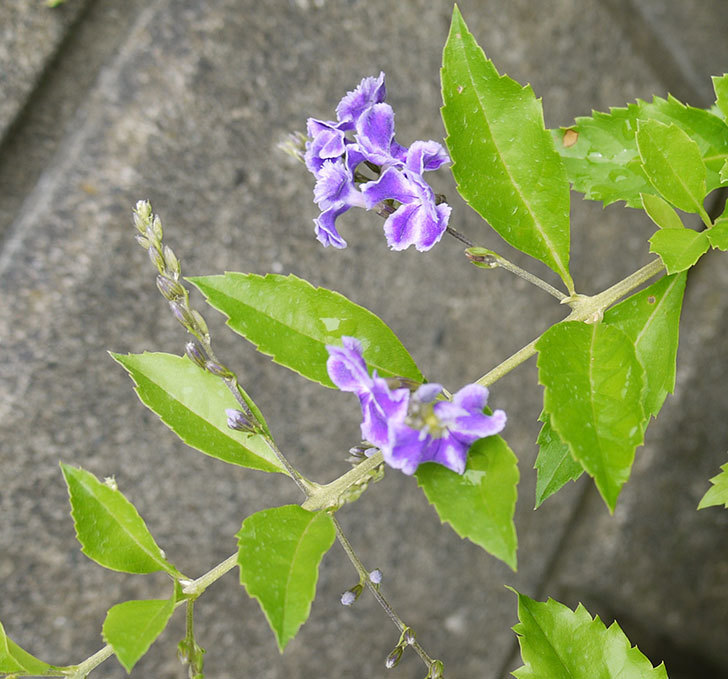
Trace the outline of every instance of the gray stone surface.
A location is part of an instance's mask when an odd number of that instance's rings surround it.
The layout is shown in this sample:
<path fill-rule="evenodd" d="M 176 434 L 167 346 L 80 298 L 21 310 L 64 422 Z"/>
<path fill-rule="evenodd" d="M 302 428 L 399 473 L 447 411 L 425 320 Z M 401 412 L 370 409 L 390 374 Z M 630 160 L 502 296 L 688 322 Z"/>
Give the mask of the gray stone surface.
<path fill-rule="evenodd" d="M 170 558 L 194 576 L 234 552 L 234 536 L 243 517 L 258 509 L 299 499 L 286 480 L 225 466 L 188 449 L 136 401 L 127 379 L 105 351 L 181 350 L 184 339 L 156 293 L 147 257 L 133 242 L 128 212 L 136 199 L 149 196 L 188 275 L 228 270 L 290 272 L 339 291 L 380 314 L 395 329 L 428 375 L 454 389 L 489 369 L 562 316 L 564 310 L 501 272 L 480 272 L 465 264 L 457 244 L 447 241 L 429 253 L 389 253 L 373 215 L 348 215 L 341 227 L 351 246 L 342 252 L 321 249 L 312 237 L 311 179 L 303 169 L 276 151 L 276 144 L 309 115 L 329 117 L 337 100 L 364 75 L 386 71 L 400 139 L 441 138 L 438 68 L 451 10 L 449 2 L 273 2 L 158 0 L 141 9 L 117 52 L 101 63 L 98 77 L 8 230 L 0 255 L 0 353 L 0 475 L 0 618 L 12 639 L 52 662 L 77 662 L 101 646 L 99 631 L 106 608 L 121 600 L 165 595 L 166 579 L 108 573 L 79 554 L 56 461 L 81 465 L 101 476 L 114 474 Z M 701 272 L 691 300 L 695 322 L 684 325 L 679 389 L 656 424 L 616 516 L 610 519 L 586 483 L 572 485 L 533 513 L 535 441 L 540 394 L 532 361 L 492 388 L 492 403 L 509 411 L 508 441 L 519 456 L 522 479 L 517 516 L 521 564 L 517 575 L 441 525 L 411 480 L 392 473 L 340 517 L 364 561 L 385 571 L 385 591 L 431 653 L 445 660 L 449 676 L 502 677 L 513 660 L 515 607 L 505 582 L 535 596 L 576 597 L 635 622 L 635 643 L 685 640 L 689 653 L 724 670 L 728 664 L 720 643 L 728 595 L 721 584 L 728 563 L 716 546 L 725 540 L 726 523 L 719 512 L 690 513 L 722 459 L 720 373 L 707 371 L 707 345 L 719 352 L 726 296 L 701 293 L 715 276 Z M 672 88 L 632 44 L 609 3 L 554 0 L 544 8 L 527 0 L 479 2 L 459 3 L 470 28 L 501 70 L 531 85 L 543 99 L 548 125 L 567 124 L 575 116 Z M 281 658 L 259 610 L 229 575 L 199 600 L 197 626 L 210 677 L 378 676 L 397 635 L 369 597 L 347 610 L 338 605 L 338 594 L 354 583 L 354 573 L 337 546 L 325 557 L 311 618 Z M 356 405 L 349 397 L 306 383 L 245 346 L 207 312 L 218 352 L 236 371 L 265 413 L 283 449 L 308 477 L 328 481 L 346 468 L 341 460 L 358 432 Z M 645 241 L 652 227 L 640 214 L 577 200 L 573 203 L 573 273 L 581 292 L 598 292 L 647 261 Z M 436 188 L 450 196 L 458 229 L 536 270 L 527 258 L 511 253 L 457 197 L 446 172 L 439 175 Z M 174 650 L 183 629 L 177 618 L 134 672 L 134 676 L 181 677 Z M 685 22 L 683 44 L 694 44 L 712 30 L 716 54 L 726 62 L 723 16 L 708 22 L 713 6 L 693 1 L 697 30 Z M 410 657 L 396 671 L 399 676 L 422 676 L 422 666 Z M 678 586 L 679 611 L 670 618 L 664 600 Z M 102 676 L 124 676 L 112 659 Z M 689 405 L 711 401 L 712 414 Z M 697 88 L 709 94 L 708 72 Z M 684 519 L 670 522 L 667 506 Z M 688 443 L 698 463 L 683 455 Z"/>

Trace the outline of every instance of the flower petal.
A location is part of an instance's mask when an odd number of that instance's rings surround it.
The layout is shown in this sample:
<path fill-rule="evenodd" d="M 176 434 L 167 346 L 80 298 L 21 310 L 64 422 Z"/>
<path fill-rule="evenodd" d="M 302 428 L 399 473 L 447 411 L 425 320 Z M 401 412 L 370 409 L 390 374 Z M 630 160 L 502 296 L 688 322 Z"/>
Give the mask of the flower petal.
<path fill-rule="evenodd" d="M 354 338 L 343 337 L 344 348 L 327 344 L 326 350 L 330 353 L 327 362 L 327 371 L 333 383 L 343 391 L 354 392 L 358 393 L 369 389 L 374 382 L 368 373 L 367 367 L 362 355 L 362 344 Z"/>
<path fill-rule="evenodd" d="M 389 426 L 389 443 L 381 448 L 385 462 L 390 466 L 401 471 L 410 476 L 415 472 L 421 461 L 422 450 L 428 441 L 429 437 L 423 438 L 418 430 L 413 429 L 402 423 L 395 423 Z"/>
<path fill-rule="evenodd" d="M 342 99 L 337 106 L 336 111 L 337 119 L 342 122 L 351 122 L 356 123 L 363 112 L 374 104 L 382 102 L 386 98 L 385 76 L 384 72 L 381 72 L 377 78 L 371 77 L 365 77 L 360 83 L 355 90 L 348 92 Z"/>
<path fill-rule="evenodd" d="M 431 140 L 429 141 L 415 141 L 409 148 L 406 158 L 406 165 L 407 169 L 420 175 L 425 171 L 429 171 L 436 170 L 444 164 L 450 162 L 450 158 L 442 145 L 437 142 Z"/>
<path fill-rule="evenodd" d="M 391 153 L 391 147 L 394 134 L 394 112 L 391 106 L 385 103 L 381 103 L 373 106 L 364 111 L 357 121 L 356 130 L 357 130 L 356 141 L 368 161 L 378 165 L 383 165 L 397 161 Z"/>
<path fill-rule="evenodd" d="M 346 248 L 347 244 L 336 229 L 335 222 L 338 217 L 349 209 L 349 206 L 343 205 L 339 205 L 330 208 L 322 212 L 318 218 L 314 219 L 316 237 L 326 248 L 330 245 L 338 249 Z"/>
<path fill-rule="evenodd" d="M 327 160 L 323 164 L 318 174 L 316 184 L 314 188 L 314 200 L 322 210 L 337 206 L 344 207 L 364 207 L 364 197 L 355 187 L 353 177 L 346 164 L 340 160 Z"/>
<path fill-rule="evenodd" d="M 384 200 L 393 199 L 403 203 L 410 203 L 417 199 L 419 195 L 418 187 L 414 185 L 403 173 L 393 168 L 387 168 L 377 180 L 360 185 L 361 191 L 365 198 L 367 208 L 370 209 L 379 203 Z"/>

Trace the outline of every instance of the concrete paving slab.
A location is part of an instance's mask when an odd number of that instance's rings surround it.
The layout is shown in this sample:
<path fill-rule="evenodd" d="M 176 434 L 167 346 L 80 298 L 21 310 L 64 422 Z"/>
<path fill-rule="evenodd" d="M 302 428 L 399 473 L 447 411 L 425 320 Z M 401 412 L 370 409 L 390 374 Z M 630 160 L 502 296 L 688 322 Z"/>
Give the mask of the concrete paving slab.
<path fill-rule="evenodd" d="M 343 252 L 323 251 L 312 236 L 311 178 L 274 149 L 289 130 L 302 128 L 308 115 L 329 117 L 337 100 L 363 76 L 385 70 L 401 139 L 440 138 L 438 66 L 452 8 L 448 2 L 256 3 L 157 0 L 142 11 L 118 55 L 108 66 L 13 225 L 0 256 L 0 286 L 14 293 L 3 298 L 0 416 L 3 438 L 0 543 L 0 617 L 12 638 L 52 662 L 76 662 L 101 647 L 99 632 L 105 609 L 123 599 L 163 596 L 168 586 L 162 578 L 141 578 L 106 572 L 78 553 L 56 460 L 81 465 L 101 476 L 114 474 L 172 560 L 194 576 L 232 553 L 241 518 L 260 508 L 299 500 L 285 481 L 222 466 L 186 448 L 137 402 L 126 378 L 104 351 L 181 350 L 184 339 L 156 293 L 148 260 L 133 242 L 128 210 L 139 197 L 151 197 L 187 275 L 233 270 L 290 272 L 339 291 L 380 314 L 397 331 L 428 375 L 454 389 L 490 368 L 561 317 L 564 311 L 499 272 L 480 272 L 465 264 L 456 243 L 444 243 L 429 254 L 389 252 L 372 215 L 352 215 L 341 227 L 352 246 Z M 522 562 L 517 575 L 441 526 L 412 481 L 393 473 L 341 517 L 364 562 L 383 569 L 387 594 L 430 652 L 444 659 L 449 676 L 502 677 L 513 648 L 514 601 L 504 582 L 534 594 L 542 589 L 581 494 L 575 485 L 532 513 L 539 388 L 535 389 L 535 365 L 528 364 L 492 388 L 493 404 L 510 412 L 507 438 L 521 460 L 522 487 L 517 516 Z M 551 1 L 548 13 L 520 1 L 460 3 L 471 29 L 502 71 L 531 84 L 543 99 L 549 125 L 565 124 L 592 108 L 604 109 L 667 87 L 624 40 L 624 32 L 599 2 Z M 229 576 L 200 600 L 198 628 L 210 677 L 301 677 L 325 673 L 344 677 L 379 674 L 397 635 L 371 600 L 362 598 L 352 610 L 338 605 L 338 594 L 354 583 L 354 573 L 337 547 L 325 559 L 311 619 L 281 658 L 257 608 Z M 340 394 L 303 382 L 236 341 L 212 313 L 206 313 L 219 353 L 241 376 L 294 463 L 313 479 L 328 481 L 346 467 L 340 462 L 358 432 L 356 405 Z M 652 228 L 640 214 L 574 202 L 574 278 L 586 294 L 602 289 L 647 261 L 644 243 Z M 179 677 L 174 650 L 183 626 L 176 620 L 133 674 Z M 458 199 L 445 174 L 436 180 L 456 208 L 455 226 L 489 247 L 511 254 Z M 397 670 L 401 676 L 420 676 L 423 668 L 411 657 Z M 124 671 L 110 660 L 103 676 L 122 677 Z"/>

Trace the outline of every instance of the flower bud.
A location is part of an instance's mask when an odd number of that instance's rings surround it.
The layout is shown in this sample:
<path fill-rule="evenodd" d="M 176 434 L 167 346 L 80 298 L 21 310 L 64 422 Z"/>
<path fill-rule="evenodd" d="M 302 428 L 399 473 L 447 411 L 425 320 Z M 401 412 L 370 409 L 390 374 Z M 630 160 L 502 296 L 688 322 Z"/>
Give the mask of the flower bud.
<path fill-rule="evenodd" d="M 225 410 L 227 417 L 227 426 L 232 429 L 237 431 L 241 431 L 249 433 L 253 433 L 257 430 L 248 418 L 242 411 L 235 409 L 227 409 Z"/>
<path fill-rule="evenodd" d="M 232 372 L 227 369 L 226 367 L 221 364 L 211 360 L 207 360 L 204 367 L 207 371 L 216 376 L 223 378 L 228 379 L 234 376 Z"/>
<path fill-rule="evenodd" d="M 369 573 L 369 578 L 372 583 L 377 585 L 381 583 L 382 579 L 382 573 L 380 569 L 375 569 Z"/>
<path fill-rule="evenodd" d="M 159 273 L 163 273 L 165 270 L 165 263 L 163 258 L 160 252 L 151 244 L 148 249 L 148 253 L 151 261 L 155 265 L 159 272 Z"/>
<path fill-rule="evenodd" d="M 416 637 L 414 630 L 411 628 L 407 627 L 402 634 L 402 642 L 408 645 L 414 645 Z"/>
<path fill-rule="evenodd" d="M 144 248 L 144 249 L 148 249 L 150 247 L 150 243 L 149 241 L 144 235 L 140 234 L 135 234 L 135 238 L 140 246 Z"/>
<path fill-rule="evenodd" d="M 179 275 L 181 271 L 181 267 L 179 261 L 173 251 L 169 246 L 165 244 L 163 248 L 163 256 L 167 269 L 175 275 L 175 277 Z"/>
<path fill-rule="evenodd" d="M 137 202 L 133 211 L 133 221 L 135 226 L 140 233 L 144 234 L 152 212 L 149 201 L 141 200 Z"/>
<path fill-rule="evenodd" d="M 156 284 L 161 294 L 169 301 L 177 299 L 184 296 L 184 288 L 178 282 L 160 274 L 158 274 L 156 278 Z"/>
<path fill-rule="evenodd" d="M 155 214 L 152 224 L 152 229 L 156 238 L 161 242 L 163 236 L 163 232 L 160 218 Z"/>
<path fill-rule="evenodd" d="M 189 311 L 181 304 L 174 300 L 168 302 L 170 309 L 177 320 L 188 330 L 193 327 L 194 320 Z"/>
<path fill-rule="evenodd" d="M 191 313 L 194 320 L 194 327 L 196 327 L 199 333 L 209 339 L 209 330 L 207 325 L 204 319 L 201 314 L 192 308 Z"/>
<path fill-rule="evenodd" d="M 345 606 L 351 606 L 359 597 L 363 589 L 362 585 L 360 583 L 354 587 L 346 591 L 341 595 L 340 600 L 341 604 Z"/>
<path fill-rule="evenodd" d="M 444 667 L 442 661 L 438 660 L 434 660 L 430 666 L 428 676 L 431 679 L 440 679 L 443 675 Z"/>
<path fill-rule="evenodd" d="M 404 648 L 399 644 L 387 657 L 385 661 L 385 666 L 387 669 L 391 669 L 395 667 L 400 661 L 403 653 Z"/>
<path fill-rule="evenodd" d="M 204 349 L 198 340 L 194 339 L 185 344 L 185 352 L 189 359 L 202 368 L 205 369 L 208 358 L 207 357 Z"/>

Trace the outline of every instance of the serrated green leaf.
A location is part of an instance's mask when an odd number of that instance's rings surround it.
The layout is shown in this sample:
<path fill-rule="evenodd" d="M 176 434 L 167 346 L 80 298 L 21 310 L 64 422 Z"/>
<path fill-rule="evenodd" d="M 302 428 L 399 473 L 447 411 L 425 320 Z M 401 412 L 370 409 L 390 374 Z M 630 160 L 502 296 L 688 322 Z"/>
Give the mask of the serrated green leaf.
<path fill-rule="evenodd" d="M 597 486 L 609 509 L 613 512 L 621 487 L 629 477 L 636 447 L 642 444 L 646 419 L 642 404 L 642 392 L 645 384 L 644 371 L 637 359 L 632 341 L 618 328 L 600 323 L 594 324 L 569 321 L 554 325 L 537 341 L 539 381 L 545 387 L 544 408 L 556 433 L 569 448 L 572 455 L 595 480 Z"/>
<path fill-rule="evenodd" d="M 507 564 L 515 571 L 517 566 L 517 538 L 513 518 L 516 504 L 519 475 L 516 457 L 507 444 L 500 436 L 491 436 L 475 442 L 469 450 L 465 472 L 462 476 L 441 465 L 434 463 L 426 463 L 419 466 L 415 475 L 428 500 L 434 507 L 442 522 L 448 522 L 460 537 L 467 538 Z"/>
<path fill-rule="evenodd" d="M 230 429 L 227 425 L 225 408 L 239 408 L 238 403 L 221 379 L 201 369 L 187 358 L 164 353 L 145 352 L 141 354 L 111 354 L 114 359 L 125 368 L 136 385 L 135 389 L 142 403 L 156 413 L 164 423 L 178 435 L 183 442 L 205 454 L 228 463 L 269 472 L 287 473 L 261 435 L 255 435 Z"/>
<path fill-rule="evenodd" d="M 728 118 L 728 74 L 724 74 L 721 76 L 713 76 L 712 80 L 716 97 L 716 105 L 722 113 L 725 118 Z"/>
<path fill-rule="evenodd" d="M 706 170 L 697 143 L 675 124 L 666 125 L 656 120 L 638 121 L 636 140 L 642 163 L 642 167 L 650 182 L 664 198 L 681 210 L 704 215 L 703 200 L 706 194 Z"/>
<path fill-rule="evenodd" d="M 137 662 L 145 653 L 165 628 L 175 608 L 174 597 L 167 600 L 131 600 L 113 606 L 107 613 L 102 629 L 104 641 L 110 645 L 123 667 L 129 672 Z"/>
<path fill-rule="evenodd" d="M 598 617 L 592 618 L 588 611 L 580 604 L 575 611 L 552 599 L 541 603 L 513 590 L 518 595 L 518 614 L 520 622 L 513 628 L 517 635 L 524 665 L 512 673 L 519 679 L 667 679 L 667 673 L 663 664 L 655 668 L 637 648 L 632 646 L 616 621 L 608 629 Z"/>
<path fill-rule="evenodd" d="M 691 229 L 663 229 L 656 232 L 649 240 L 651 245 L 650 252 L 658 254 L 662 260 L 668 273 L 673 274 L 686 270 L 693 266 L 710 247 L 710 242 L 706 231 L 697 232 Z"/>
<path fill-rule="evenodd" d="M 180 573 L 164 556 L 136 509 L 113 484 L 102 483 L 88 471 L 62 463 L 61 467 L 68 489 L 77 538 L 85 555 L 106 568 L 129 573 L 146 573 L 165 571 L 174 577 L 181 577 Z"/>
<path fill-rule="evenodd" d="M 714 222 L 713 226 L 707 230 L 706 234 L 710 243 L 713 248 L 723 250 L 723 251 L 728 250 L 728 201 L 727 201 L 723 212 Z"/>
<path fill-rule="evenodd" d="M 588 199 L 602 201 L 605 205 L 622 200 L 630 207 L 642 208 L 641 193 L 657 193 L 642 170 L 635 138 L 638 120 L 657 120 L 666 124 L 675 124 L 688 134 L 697 144 L 707 169 L 706 191 L 710 192 L 722 184 L 718 172 L 728 156 L 728 127 L 724 121 L 710 112 L 683 104 L 670 95 L 667 100 L 656 96 L 651 103 L 640 100 L 623 108 L 612 108 L 609 113 L 593 112 L 592 117 L 579 117 L 571 127 L 553 131 L 557 150 L 563 158 L 569 180 L 575 190 L 583 192 Z"/>
<path fill-rule="evenodd" d="M 2 624 L 0 622 L 0 673 L 14 675 L 44 675 L 54 667 L 36 658 L 20 647 L 8 637 L 6 635 Z"/>
<path fill-rule="evenodd" d="M 239 545 L 238 560 L 241 581 L 249 595 L 257 599 L 274 633 L 281 653 L 308 617 L 315 594 L 319 563 L 335 540 L 335 528 L 331 516 L 324 512 L 309 512 L 296 504 L 259 511 L 245 519 L 237 536 Z"/>
<path fill-rule="evenodd" d="M 619 328 L 633 342 L 637 358 L 645 371 L 646 387 L 642 395 L 645 414 L 656 417 L 663 404 L 668 393 L 672 393 L 675 385 L 676 359 L 679 335 L 679 324 L 686 279 L 686 273 L 664 277 L 641 291 L 624 300 L 604 313 L 604 323 Z"/>
<path fill-rule="evenodd" d="M 713 506 L 718 506 L 722 505 L 728 510 L 728 463 L 721 466 L 721 473 L 710 479 L 712 485 L 702 498 L 698 506 L 698 510 Z"/>
<path fill-rule="evenodd" d="M 655 194 L 648 194 L 642 193 L 641 197 L 645 211 L 652 221 L 661 229 L 670 228 L 680 229 L 685 228 L 682 221 L 672 206 L 659 196 Z"/>
<path fill-rule="evenodd" d="M 363 343 L 365 361 L 383 377 L 401 376 L 420 382 L 425 381 L 411 357 L 391 329 L 373 313 L 335 292 L 322 288 L 315 288 L 308 282 L 292 275 L 287 276 L 271 274 L 265 276 L 228 272 L 223 275 L 188 278 L 206 297 L 208 303 L 228 317 L 227 325 L 254 344 L 260 352 L 272 357 L 274 361 L 291 369 L 305 377 L 329 387 L 334 387 L 326 370 L 327 344 L 340 344 L 341 336 L 353 336 Z"/>
<path fill-rule="evenodd" d="M 535 509 L 539 507 L 545 500 L 556 492 L 570 481 L 575 481 L 580 478 L 584 471 L 583 467 L 573 458 L 569 449 L 553 430 L 548 416 L 543 411 L 539 419 L 543 422 L 537 441 L 539 452 L 534 467 L 537 471 L 536 500 Z"/>
<path fill-rule="evenodd" d="M 571 292 L 574 286 L 569 272 L 569 186 L 562 162 L 544 125 L 542 107 L 530 86 L 522 86 L 507 76 L 501 76 L 470 33 L 457 7 L 454 7 L 449 35 L 444 50 L 441 75 L 444 105 L 441 112 L 447 133 L 446 142 L 453 162 L 452 171 L 462 196 L 508 243 L 543 262 L 561 276 Z"/>

